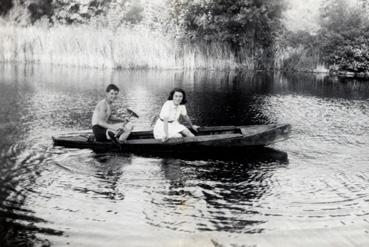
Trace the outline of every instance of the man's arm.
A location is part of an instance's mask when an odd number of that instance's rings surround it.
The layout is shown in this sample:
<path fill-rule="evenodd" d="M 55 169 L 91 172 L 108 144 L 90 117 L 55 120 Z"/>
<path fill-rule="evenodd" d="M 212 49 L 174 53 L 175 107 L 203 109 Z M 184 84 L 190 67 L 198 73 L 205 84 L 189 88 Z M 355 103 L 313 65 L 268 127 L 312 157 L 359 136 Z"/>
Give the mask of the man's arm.
<path fill-rule="evenodd" d="M 109 119 L 110 120 L 116 122 L 125 122 L 123 123 L 127 122 L 129 122 L 125 119 L 114 116 L 110 116 Z"/>

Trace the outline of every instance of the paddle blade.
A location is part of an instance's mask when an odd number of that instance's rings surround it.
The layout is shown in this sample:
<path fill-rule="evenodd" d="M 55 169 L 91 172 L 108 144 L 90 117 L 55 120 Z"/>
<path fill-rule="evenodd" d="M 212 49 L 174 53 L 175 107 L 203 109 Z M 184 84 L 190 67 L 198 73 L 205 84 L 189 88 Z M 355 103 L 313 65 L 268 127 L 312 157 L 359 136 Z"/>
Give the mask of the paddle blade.
<path fill-rule="evenodd" d="M 128 108 L 127 107 L 127 111 L 129 115 L 135 117 L 135 118 L 139 118 L 138 114 L 136 113 L 132 110 Z"/>

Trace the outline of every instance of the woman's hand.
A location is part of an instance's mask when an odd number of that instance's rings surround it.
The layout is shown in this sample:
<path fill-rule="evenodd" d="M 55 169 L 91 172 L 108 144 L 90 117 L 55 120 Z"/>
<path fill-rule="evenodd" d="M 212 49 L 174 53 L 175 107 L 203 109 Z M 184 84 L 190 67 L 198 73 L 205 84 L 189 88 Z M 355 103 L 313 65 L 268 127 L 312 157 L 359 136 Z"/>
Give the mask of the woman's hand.
<path fill-rule="evenodd" d="M 200 127 L 201 126 L 193 125 L 192 128 L 195 132 L 198 132 L 198 130 Z"/>
<path fill-rule="evenodd" d="M 162 140 L 160 141 L 165 142 L 169 139 L 168 136 L 165 136 L 160 139 Z"/>

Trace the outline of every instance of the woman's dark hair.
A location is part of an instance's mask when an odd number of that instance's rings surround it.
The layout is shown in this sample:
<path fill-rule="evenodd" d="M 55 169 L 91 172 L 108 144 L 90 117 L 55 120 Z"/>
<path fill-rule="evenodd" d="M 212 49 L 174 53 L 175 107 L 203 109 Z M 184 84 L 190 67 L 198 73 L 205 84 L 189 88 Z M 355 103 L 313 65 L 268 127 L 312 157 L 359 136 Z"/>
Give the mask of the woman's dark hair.
<path fill-rule="evenodd" d="M 111 91 L 111 90 L 118 91 L 119 93 L 119 88 L 114 84 L 109 84 L 106 89 L 106 91 L 107 93 Z"/>
<path fill-rule="evenodd" d="M 173 100 L 173 96 L 175 92 L 179 92 L 182 93 L 183 97 L 183 98 L 180 104 L 183 105 L 187 103 L 186 95 L 184 90 L 180 88 L 174 88 L 170 93 L 168 99 L 169 100 Z"/>

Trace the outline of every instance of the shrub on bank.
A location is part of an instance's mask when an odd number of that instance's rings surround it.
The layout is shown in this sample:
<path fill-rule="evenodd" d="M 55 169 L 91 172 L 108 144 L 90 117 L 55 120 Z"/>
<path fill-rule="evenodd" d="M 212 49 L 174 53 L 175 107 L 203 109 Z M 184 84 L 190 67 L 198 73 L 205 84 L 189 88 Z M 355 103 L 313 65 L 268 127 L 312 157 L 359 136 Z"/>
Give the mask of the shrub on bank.
<path fill-rule="evenodd" d="M 369 20 L 367 14 L 362 6 L 354 5 L 355 6 L 350 5 L 346 2 L 341 0 L 338 4 L 330 6 L 322 16 L 322 27 L 317 38 L 320 42 L 320 45 L 322 60 L 329 64 L 332 68 L 345 71 L 356 72 L 356 73 L 360 72 L 369 71 L 369 53 L 368 49 L 369 35 Z"/>

